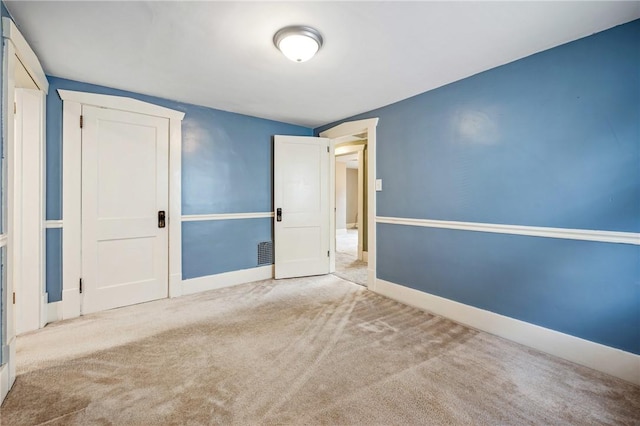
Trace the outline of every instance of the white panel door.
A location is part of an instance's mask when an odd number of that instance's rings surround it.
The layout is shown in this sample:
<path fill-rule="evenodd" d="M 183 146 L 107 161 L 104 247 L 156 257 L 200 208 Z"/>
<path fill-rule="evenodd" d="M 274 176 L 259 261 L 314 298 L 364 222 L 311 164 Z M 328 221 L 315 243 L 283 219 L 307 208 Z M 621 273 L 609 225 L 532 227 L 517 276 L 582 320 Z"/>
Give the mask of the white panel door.
<path fill-rule="evenodd" d="M 330 272 L 330 210 L 329 139 L 309 137 L 274 136 L 274 207 L 276 211 L 274 223 L 275 278 L 284 278 L 326 274 Z"/>
<path fill-rule="evenodd" d="M 84 126 L 82 136 L 82 274 L 83 286 L 82 313 L 88 313 L 168 297 L 168 227 L 159 227 L 158 211 L 168 212 L 168 119 L 89 106 L 83 106 Z"/>

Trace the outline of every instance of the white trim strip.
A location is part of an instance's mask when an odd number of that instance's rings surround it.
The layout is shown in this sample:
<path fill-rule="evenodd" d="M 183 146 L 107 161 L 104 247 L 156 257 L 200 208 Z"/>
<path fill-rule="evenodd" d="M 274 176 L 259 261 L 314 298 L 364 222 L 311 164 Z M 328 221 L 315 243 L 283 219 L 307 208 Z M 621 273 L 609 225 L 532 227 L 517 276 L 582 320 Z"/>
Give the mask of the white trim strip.
<path fill-rule="evenodd" d="M 0 247 L 4 247 L 7 246 L 8 242 L 8 235 L 6 234 L 0 234 Z"/>
<path fill-rule="evenodd" d="M 131 98 L 111 95 L 107 95 L 59 89 L 57 91 L 62 100 L 68 102 L 74 102 L 85 105 L 89 105 L 118 110 L 127 111 L 182 121 L 186 113 L 168 108 Z"/>
<path fill-rule="evenodd" d="M 380 294 L 403 303 L 450 319 L 478 330 L 484 331 L 547 353 L 597 370 L 636 384 L 640 386 L 640 355 L 631 353 L 512 318 L 427 293 L 397 284 L 377 279 L 375 291 Z"/>
<path fill-rule="evenodd" d="M 376 217 L 376 223 L 381 223 L 425 227 L 496 233 L 542 237 L 579 240 L 625 244 L 640 245 L 640 233 L 578 229 L 555 228 L 496 224 L 469 222 L 444 221 L 438 220 L 386 217 Z"/>
<path fill-rule="evenodd" d="M 48 93 L 49 84 L 42 67 L 36 55 L 18 29 L 13 21 L 7 17 L 2 17 L 3 36 L 11 41 L 15 47 L 15 53 L 23 65 L 38 87 L 40 89 L 46 94 Z"/>
<path fill-rule="evenodd" d="M 213 214 L 187 215 L 182 215 L 182 222 L 195 221 L 225 220 L 236 219 L 249 219 L 266 218 L 270 218 L 274 217 L 274 212 L 258 212 L 254 213 L 235 213 Z"/>
<path fill-rule="evenodd" d="M 379 117 L 365 119 L 354 121 L 344 122 L 334 127 L 321 132 L 319 136 L 334 139 L 344 136 L 353 135 L 368 131 L 378 125 Z"/>
<path fill-rule="evenodd" d="M 48 229 L 63 228 L 63 220 L 46 220 L 45 223 L 45 228 Z"/>

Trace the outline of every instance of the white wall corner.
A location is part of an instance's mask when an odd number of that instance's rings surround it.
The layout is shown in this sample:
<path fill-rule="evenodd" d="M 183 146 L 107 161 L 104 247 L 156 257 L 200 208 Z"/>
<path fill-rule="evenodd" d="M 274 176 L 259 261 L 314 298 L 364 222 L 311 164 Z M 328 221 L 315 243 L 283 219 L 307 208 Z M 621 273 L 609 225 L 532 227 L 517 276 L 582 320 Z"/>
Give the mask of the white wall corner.
<path fill-rule="evenodd" d="M 627 352 L 556 331 L 478 308 L 433 295 L 380 279 L 376 279 L 376 288 L 369 288 L 382 295 L 406 304 L 452 320 L 478 330 L 484 331 L 544 352 L 622 379 L 640 386 L 640 355 Z"/>
<path fill-rule="evenodd" d="M 182 295 L 186 295 L 238 285 L 263 280 L 274 278 L 274 269 L 273 265 L 268 265 L 259 267 L 229 272 L 184 280 L 182 282 Z"/>

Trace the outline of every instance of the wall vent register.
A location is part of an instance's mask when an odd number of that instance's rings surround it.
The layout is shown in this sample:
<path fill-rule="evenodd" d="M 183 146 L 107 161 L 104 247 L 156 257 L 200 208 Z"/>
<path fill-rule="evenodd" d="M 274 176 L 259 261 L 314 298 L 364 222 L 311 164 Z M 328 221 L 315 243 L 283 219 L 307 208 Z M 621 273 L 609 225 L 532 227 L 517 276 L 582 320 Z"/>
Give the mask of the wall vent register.
<path fill-rule="evenodd" d="M 258 243 L 258 265 L 268 265 L 273 264 L 273 244 L 271 240 L 266 242 L 262 242 Z"/>

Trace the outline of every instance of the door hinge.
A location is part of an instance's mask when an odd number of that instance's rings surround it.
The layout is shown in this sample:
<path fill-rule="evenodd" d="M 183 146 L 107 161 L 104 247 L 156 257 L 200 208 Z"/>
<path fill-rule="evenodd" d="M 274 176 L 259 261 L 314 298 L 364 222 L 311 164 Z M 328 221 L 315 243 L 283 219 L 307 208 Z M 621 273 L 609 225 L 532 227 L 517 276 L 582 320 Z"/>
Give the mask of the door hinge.
<path fill-rule="evenodd" d="M 81 277 L 79 280 L 79 293 L 82 294 L 83 292 L 83 280 Z"/>
<path fill-rule="evenodd" d="M 13 292 L 13 303 L 15 306 L 16 302 L 16 294 L 17 293 Z"/>
<path fill-rule="evenodd" d="M 81 130 L 83 127 L 83 115 L 80 115 L 80 119 L 79 121 Z"/>
<path fill-rule="evenodd" d="M 330 153 L 330 150 L 328 146 L 327 147 L 327 152 Z"/>
<path fill-rule="evenodd" d="M 330 251 L 327 251 L 327 256 L 330 257 Z"/>
<path fill-rule="evenodd" d="M 15 101 L 14 103 L 14 114 L 18 113 L 17 112 L 17 105 Z"/>

